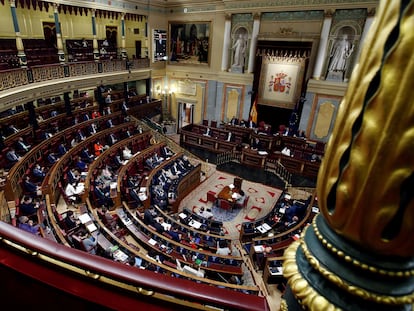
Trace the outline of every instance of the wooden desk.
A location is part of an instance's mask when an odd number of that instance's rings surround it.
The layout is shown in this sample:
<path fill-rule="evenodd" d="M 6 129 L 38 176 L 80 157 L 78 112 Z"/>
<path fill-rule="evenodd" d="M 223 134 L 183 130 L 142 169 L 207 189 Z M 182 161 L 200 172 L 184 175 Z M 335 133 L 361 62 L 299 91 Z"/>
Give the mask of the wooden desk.
<path fill-rule="evenodd" d="M 217 197 L 218 199 L 222 199 L 227 200 L 234 203 L 235 199 L 232 196 L 233 192 L 230 188 L 230 186 L 226 186 L 218 193 Z"/>
<path fill-rule="evenodd" d="M 241 163 L 244 165 L 246 165 L 260 168 L 264 168 L 268 154 L 265 152 L 261 152 L 260 154 L 257 150 L 253 150 L 250 148 L 243 148 L 242 150 Z"/>

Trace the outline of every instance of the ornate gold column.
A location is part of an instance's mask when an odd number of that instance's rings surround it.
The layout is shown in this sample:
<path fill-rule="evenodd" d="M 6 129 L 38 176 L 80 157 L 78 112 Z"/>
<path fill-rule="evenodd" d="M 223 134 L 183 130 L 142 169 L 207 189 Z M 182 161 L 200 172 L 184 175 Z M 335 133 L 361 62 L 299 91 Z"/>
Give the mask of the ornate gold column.
<path fill-rule="evenodd" d="M 412 310 L 414 299 L 414 109 L 412 91 L 414 76 L 414 0 L 384 1 L 380 2 L 377 14 L 364 46 L 359 64 L 355 68 L 346 94 L 342 102 L 318 177 L 317 189 L 319 206 L 322 212 L 306 230 L 299 241 L 294 243 L 285 251 L 284 274 L 288 281 L 288 286 L 281 309 L 296 310 L 303 308 L 310 310 Z"/>

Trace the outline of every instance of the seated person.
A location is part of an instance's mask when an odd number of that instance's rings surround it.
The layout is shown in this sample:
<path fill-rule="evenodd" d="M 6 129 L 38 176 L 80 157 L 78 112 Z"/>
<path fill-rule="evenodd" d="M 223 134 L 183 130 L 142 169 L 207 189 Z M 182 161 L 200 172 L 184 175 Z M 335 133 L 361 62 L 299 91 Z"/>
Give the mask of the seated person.
<path fill-rule="evenodd" d="M 157 165 L 162 163 L 164 160 L 164 158 L 158 155 L 159 154 L 155 152 L 153 156 L 154 160 L 157 164 Z"/>
<path fill-rule="evenodd" d="M 104 185 L 101 183 L 96 183 L 96 185 L 94 188 L 94 193 L 97 200 L 96 204 L 100 205 L 101 206 L 103 205 L 109 207 L 111 207 L 115 204 L 110 196 L 109 188 L 104 188 Z"/>
<path fill-rule="evenodd" d="M 91 115 L 92 116 L 92 120 L 93 119 L 97 118 L 101 116 L 100 112 L 98 110 L 94 110 L 96 111 L 93 111 Z"/>
<path fill-rule="evenodd" d="M 95 255 L 97 250 L 97 242 L 98 244 L 97 238 L 95 238 L 91 235 L 85 230 L 81 230 L 76 234 L 78 241 L 79 239 L 81 244 L 80 246 L 81 248 L 90 254 Z"/>
<path fill-rule="evenodd" d="M 239 120 L 234 116 L 233 116 L 230 122 L 231 123 L 229 124 L 234 126 L 235 125 L 239 125 Z"/>
<path fill-rule="evenodd" d="M 135 205 L 141 206 L 142 204 L 142 202 L 138 194 L 136 189 L 134 188 L 130 188 L 129 191 L 129 195 L 132 200 L 137 204 Z"/>
<path fill-rule="evenodd" d="M 226 142 L 227 141 L 229 142 L 232 141 L 233 136 L 231 132 L 229 132 L 227 136 Z"/>
<path fill-rule="evenodd" d="M 108 138 L 108 145 L 111 146 L 118 142 L 118 139 L 114 133 L 111 133 Z"/>
<path fill-rule="evenodd" d="M 228 245 L 226 241 L 222 240 L 218 242 L 217 243 L 217 249 L 216 254 L 223 255 L 227 255 L 227 256 L 232 254 L 231 245 L 232 244 Z"/>
<path fill-rule="evenodd" d="M 101 143 L 100 141 L 96 141 L 94 145 L 94 149 L 95 157 L 97 157 L 104 151 L 104 147 Z"/>
<path fill-rule="evenodd" d="M 84 184 L 82 183 L 69 183 L 66 185 L 65 192 L 65 193 L 68 198 L 69 199 L 76 203 L 80 203 L 81 202 L 81 198 L 80 195 L 84 193 Z"/>
<path fill-rule="evenodd" d="M 7 152 L 6 157 L 10 165 L 13 165 L 18 162 L 21 158 L 21 156 L 17 155 L 14 148 L 9 148 L 11 149 Z"/>
<path fill-rule="evenodd" d="M 125 115 L 127 115 L 127 110 L 128 112 L 129 108 L 125 101 L 126 100 L 124 100 L 121 107 L 122 113 Z"/>
<path fill-rule="evenodd" d="M 171 170 L 172 169 L 166 169 L 168 170 L 162 169 L 162 171 L 167 178 L 171 180 L 174 180 L 178 178 L 178 175 L 177 174 L 173 174 Z"/>
<path fill-rule="evenodd" d="M 99 170 L 99 172 L 96 178 L 96 182 L 104 185 L 104 188 L 109 186 L 112 180 L 112 174 L 109 169 L 105 168 Z"/>
<path fill-rule="evenodd" d="M 80 141 L 78 137 L 76 136 L 72 138 L 70 145 L 72 148 L 76 146 Z"/>
<path fill-rule="evenodd" d="M 255 253 L 256 263 L 259 270 L 263 270 L 265 264 L 266 256 L 273 253 L 272 247 L 265 245 L 263 245 L 262 250 L 263 251 L 257 252 Z"/>
<path fill-rule="evenodd" d="M 236 202 L 236 205 L 242 206 L 244 203 L 245 198 L 246 198 L 245 194 L 243 190 L 241 190 L 239 191 L 235 204 Z"/>
<path fill-rule="evenodd" d="M 290 228 L 294 226 L 298 223 L 299 219 L 298 216 L 294 215 L 296 216 L 293 216 L 291 220 L 287 222 L 285 222 L 285 224 L 286 228 Z"/>
<path fill-rule="evenodd" d="M 61 157 L 62 156 L 67 153 L 67 149 L 64 143 L 63 142 L 59 144 L 58 149 L 58 153 Z"/>
<path fill-rule="evenodd" d="M 32 145 L 27 144 L 23 139 L 23 137 L 19 137 L 17 142 L 16 143 L 16 148 L 17 152 L 22 153 L 20 154 L 24 154 L 26 153 L 30 150 L 31 146 Z"/>
<path fill-rule="evenodd" d="M 70 168 L 72 169 L 68 170 L 67 177 L 69 183 L 76 183 L 81 180 L 81 175 L 78 170 L 74 169 L 76 168 Z"/>
<path fill-rule="evenodd" d="M 76 219 L 75 220 L 75 215 L 73 211 L 71 210 L 70 210 L 66 213 L 66 217 L 64 218 L 64 222 L 67 230 L 70 230 L 75 228 L 80 225 L 80 221 Z"/>
<path fill-rule="evenodd" d="M 155 210 L 154 206 L 150 206 L 149 208 L 145 210 L 144 215 L 143 222 L 147 225 L 151 225 L 155 222 L 155 218 L 157 215 L 156 211 Z"/>
<path fill-rule="evenodd" d="M 253 150 L 262 151 L 264 150 L 263 145 L 260 140 L 259 138 L 255 138 L 252 144 L 251 149 Z"/>
<path fill-rule="evenodd" d="M 171 205 L 176 202 L 177 198 L 177 193 L 176 195 L 175 191 L 171 191 L 171 189 L 168 193 L 168 204 Z"/>
<path fill-rule="evenodd" d="M 166 146 L 165 145 L 162 149 L 163 154 L 165 158 L 168 158 L 174 155 L 174 153 Z"/>
<path fill-rule="evenodd" d="M 42 140 L 46 140 L 54 136 L 53 135 L 53 134 L 47 131 L 44 131 L 41 136 L 40 139 Z"/>
<path fill-rule="evenodd" d="M 254 128 L 256 127 L 256 123 L 254 122 L 253 121 L 250 116 L 249 119 L 245 126 L 248 128 Z"/>
<path fill-rule="evenodd" d="M 48 163 L 52 165 L 58 161 L 59 159 L 56 154 L 51 152 L 52 153 L 49 153 L 47 157 Z"/>
<path fill-rule="evenodd" d="M 86 137 L 81 130 L 82 129 L 78 129 L 76 137 L 77 137 L 77 141 L 79 142 L 85 140 L 86 138 Z"/>
<path fill-rule="evenodd" d="M 15 125 L 9 124 L 6 130 L 7 131 L 5 131 L 8 136 L 12 135 L 19 132 L 19 130 Z"/>
<path fill-rule="evenodd" d="M 32 171 L 33 176 L 37 178 L 37 179 L 42 181 L 46 175 L 45 169 L 38 164 L 35 164 Z"/>
<path fill-rule="evenodd" d="M 106 123 L 107 128 L 111 128 L 115 126 L 114 125 L 111 119 L 108 119 L 106 122 Z"/>
<path fill-rule="evenodd" d="M 164 225 L 163 227 L 164 222 L 164 218 L 162 217 L 156 217 L 155 220 L 152 225 L 154 227 L 157 232 L 162 234 L 165 230 Z"/>
<path fill-rule="evenodd" d="M 26 192 L 32 195 L 40 196 L 42 194 L 41 187 L 30 180 L 30 176 L 26 175 L 23 181 L 23 188 L 25 191 Z"/>
<path fill-rule="evenodd" d="M 87 163 L 91 163 L 94 159 L 95 157 L 89 153 L 89 149 L 85 147 L 82 151 L 81 154 L 82 160 L 86 162 Z"/>
<path fill-rule="evenodd" d="M 180 242 L 182 238 L 182 234 L 180 233 L 179 232 L 177 227 L 176 226 L 172 226 L 167 232 L 169 236 L 171 236 L 172 239 L 177 242 Z"/>
<path fill-rule="evenodd" d="M 23 199 L 21 203 L 20 201 L 19 210 L 20 215 L 25 216 L 32 216 L 36 214 L 39 207 L 40 206 L 39 203 L 34 203 L 32 197 L 28 195 L 24 195 Z"/>
<path fill-rule="evenodd" d="M 97 125 L 94 123 L 93 123 L 89 125 L 88 128 L 89 135 L 93 135 L 97 133 L 98 131 Z"/>
<path fill-rule="evenodd" d="M 149 169 L 153 169 L 156 165 L 154 162 L 153 158 L 151 157 L 147 157 L 147 159 L 145 161 L 146 167 L 147 165 Z"/>
<path fill-rule="evenodd" d="M 35 225 L 33 221 L 26 216 L 20 216 L 18 220 L 19 220 L 19 222 L 18 227 L 23 230 L 36 235 L 40 235 L 40 229 L 38 224 Z"/>
<path fill-rule="evenodd" d="M 83 116 L 83 120 L 86 121 L 90 120 L 90 118 L 87 112 L 85 112 Z"/>
<path fill-rule="evenodd" d="M 129 150 L 128 146 L 124 146 L 122 153 L 122 156 L 124 160 L 128 160 L 132 158 L 132 153 L 130 149 Z"/>
<path fill-rule="evenodd" d="M 113 165 L 114 163 L 115 168 L 119 168 L 127 163 L 128 160 L 122 160 L 120 155 L 116 155 L 113 160 Z"/>
<path fill-rule="evenodd" d="M 82 172 L 83 172 L 87 171 L 88 167 L 87 163 L 84 161 L 83 160 L 81 156 L 78 156 L 76 164 L 76 167 Z"/>
<path fill-rule="evenodd" d="M 97 208 L 97 213 L 100 218 L 104 224 L 112 230 L 113 230 L 116 228 L 117 222 L 117 217 L 114 217 L 108 210 L 105 206 L 100 206 L 102 207 Z"/>

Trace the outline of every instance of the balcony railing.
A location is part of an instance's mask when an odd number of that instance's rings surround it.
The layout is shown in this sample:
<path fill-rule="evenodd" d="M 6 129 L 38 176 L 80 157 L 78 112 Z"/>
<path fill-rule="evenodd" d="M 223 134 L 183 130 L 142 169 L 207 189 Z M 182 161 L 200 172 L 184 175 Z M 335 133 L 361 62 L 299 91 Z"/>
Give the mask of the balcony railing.
<path fill-rule="evenodd" d="M 9 69 L 11 70 L 0 71 L 0 92 L 9 89 L 26 85 L 32 83 L 36 83 L 70 77 L 77 77 L 101 73 L 110 73 L 132 69 L 136 70 L 148 68 L 150 67 L 149 59 L 135 59 L 130 61 L 122 60 L 110 60 L 95 62 L 82 62 L 59 64 L 50 64 L 38 66 L 34 66 L 27 68 Z"/>

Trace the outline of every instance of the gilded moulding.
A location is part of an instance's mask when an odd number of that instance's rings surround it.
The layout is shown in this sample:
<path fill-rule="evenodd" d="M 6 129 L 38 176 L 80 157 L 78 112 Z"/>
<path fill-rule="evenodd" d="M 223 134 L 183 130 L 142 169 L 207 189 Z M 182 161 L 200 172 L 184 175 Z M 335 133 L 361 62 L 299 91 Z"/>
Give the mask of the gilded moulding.
<path fill-rule="evenodd" d="M 312 225 L 315 235 L 324 247 L 339 258 L 344 260 L 349 263 L 363 270 L 367 270 L 367 271 L 381 275 L 386 275 L 392 277 L 406 278 L 407 277 L 414 276 L 414 269 L 404 270 L 387 270 L 367 264 L 347 254 L 342 250 L 335 246 L 326 239 L 321 233 L 318 227 L 317 222 L 317 216 L 313 220 Z"/>
<path fill-rule="evenodd" d="M 295 241 L 285 250 L 284 255 L 285 259 L 283 265 L 283 271 L 284 277 L 288 280 L 288 284 L 300 304 L 305 307 L 309 310 L 313 311 L 340 311 L 341 309 L 337 307 L 328 301 L 325 297 L 321 295 L 304 279 L 299 271 L 298 266 L 296 262 L 296 253 L 300 245 L 300 241 Z"/>
<path fill-rule="evenodd" d="M 364 300 L 368 300 L 376 303 L 392 305 L 397 305 L 410 304 L 414 302 L 414 292 L 408 295 L 398 296 L 380 295 L 369 291 L 355 285 L 347 282 L 342 279 L 335 273 L 325 268 L 316 257 L 312 255 L 307 246 L 304 240 L 302 238 L 300 245 L 305 256 L 309 264 L 322 276 L 330 282 L 354 296 L 360 297 Z"/>

